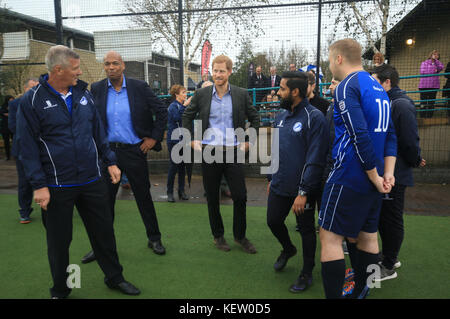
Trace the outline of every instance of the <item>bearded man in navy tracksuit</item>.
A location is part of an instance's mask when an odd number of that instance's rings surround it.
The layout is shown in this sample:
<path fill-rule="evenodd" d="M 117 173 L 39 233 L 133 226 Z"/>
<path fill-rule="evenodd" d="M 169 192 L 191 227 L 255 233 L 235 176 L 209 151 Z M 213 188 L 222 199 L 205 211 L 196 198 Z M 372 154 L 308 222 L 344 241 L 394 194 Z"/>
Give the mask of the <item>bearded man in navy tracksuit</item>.
<path fill-rule="evenodd" d="M 284 221 L 292 208 L 293 212 L 297 215 L 300 226 L 299 230 L 302 237 L 303 259 L 303 268 L 296 282 L 290 287 L 290 291 L 295 293 L 303 291 L 312 284 L 312 272 L 314 265 L 316 246 L 316 238 L 314 218 L 314 205 L 316 198 L 319 194 L 321 179 L 325 165 L 328 145 L 328 129 L 325 118 L 321 111 L 312 106 L 306 97 L 308 84 L 308 76 L 302 72 L 285 72 L 282 76 L 278 93 L 282 98 L 280 107 L 287 109 L 278 115 L 274 124 L 274 143 L 279 142 L 279 153 L 272 153 L 272 164 L 278 163 L 278 169 L 272 173 L 268 200 L 267 221 L 269 227 L 282 246 L 283 250 L 274 265 L 276 271 L 282 270 L 286 265 L 288 259 L 295 255 L 297 251 L 291 241 Z"/>
<path fill-rule="evenodd" d="M 67 284 L 69 259 L 69 248 L 72 237 L 72 217 L 75 204 L 87 231 L 92 246 L 97 256 L 99 265 L 105 274 L 105 282 L 109 288 L 117 289 L 126 294 L 137 295 L 140 291 L 124 279 L 121 266 L 118 259 L 112 221 L 105 198 L 107 193 L 105 184 L 101 179 L 99 159 L 107 164 L 112 181 L 116 184 L 120 179 L 120 171 L 116 165 L 115 155 L 109 148 L 105 131 L 86 83 L 77 79 L 81 75 L 79 55 L 67 47 L 59 45 L 50 48 L 45 59 L 49 74 L 42 75 L 38 85 L 26 93 L 21 100 L 17 115 L 17 141 L 20 151 L 19 158 L 23 165 L 25 173 L 34 191 L 34 201 L 42 208 L 42 218 L 47 234 L 48 256 L 54 285 L 50 290 L 52 298 L 65 298 L 71 293 L 71 287 Z"/>

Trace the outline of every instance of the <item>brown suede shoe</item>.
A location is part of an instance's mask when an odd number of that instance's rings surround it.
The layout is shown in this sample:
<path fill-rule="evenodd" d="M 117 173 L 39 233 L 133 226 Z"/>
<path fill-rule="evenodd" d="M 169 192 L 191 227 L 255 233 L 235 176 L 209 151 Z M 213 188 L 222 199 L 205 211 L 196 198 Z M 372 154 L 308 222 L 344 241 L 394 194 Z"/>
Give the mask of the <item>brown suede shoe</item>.
<path fill-rule="evenodd" d="M 247 238 L 244 238 L 240 240 L 235 239 L 235 242 L 241 246 L 245 252 L 249 253 L 250 254 L 255 254 L 257 251 L 255 247 L 253 245 Z"/>
<path fill-rule="evenodd" d="M 223 237 L 215 238 L 214 240 L 215 246 L 219 249 L 225 251 L 230 251 L 231 249 L 227 243 L 224 237 L 222 236 Z"/>

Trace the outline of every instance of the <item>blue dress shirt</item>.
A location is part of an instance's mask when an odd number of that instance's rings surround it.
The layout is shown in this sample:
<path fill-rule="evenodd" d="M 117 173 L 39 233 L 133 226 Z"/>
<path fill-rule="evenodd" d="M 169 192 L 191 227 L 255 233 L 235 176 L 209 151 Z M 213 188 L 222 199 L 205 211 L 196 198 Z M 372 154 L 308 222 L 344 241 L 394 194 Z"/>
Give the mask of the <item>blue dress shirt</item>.
<path fill-rule="evenodd" d="M 127 91 L 125 75 L 123 77 L 123 83 L 120 91 L 116 91 L 108 78 L 107 107 L 107 117 L 108 129 L 107 127 L 108 135 L 108 142 L 115 142 L 127 144 L 138 144 L 141 140 L 135 132 L 132 124 L 131 115 Z"/>
<path fill-rule="evenodd" d="M 234 128 L 232 115 L 233 113 L 231 90 L 230 85 L 228 90 L 222 98 L 219 97 L 216 91 L 215 84 L 213 87 L 211 104 L 209 122 L 209 127 L 205 132 L 202 144 L 229 146 L 234 146 L 238 145 L 237 138 L 234 133 Z"/>

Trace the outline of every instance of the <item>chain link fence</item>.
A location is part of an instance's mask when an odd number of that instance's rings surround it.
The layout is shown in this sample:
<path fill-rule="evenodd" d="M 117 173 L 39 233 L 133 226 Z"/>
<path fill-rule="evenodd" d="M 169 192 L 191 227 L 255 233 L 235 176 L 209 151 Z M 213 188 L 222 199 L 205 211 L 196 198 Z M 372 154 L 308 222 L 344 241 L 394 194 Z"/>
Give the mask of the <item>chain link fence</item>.
<path fill-rule="evenodd" d="M 291 67 L 306 71 L 312 69 L 316 74 L 317 94 L 325 96 L 332 77 L 328 64 L 328 46 L 337 39 L 356 38 L 363 47 L 364 67 L 369 71 L 374 65 L 374 54 L 382 52 L 381 61 L 395 66 L 401 75 L 400 85 L 416 103 L 422 153 L 430 168 L 450 168 L 450 132 L 449 65 L 450 3 L 443 0 L 377 0 L 365 1 L 297 0 L 183 0 L 80 0 L 76 2 L 67 0 L 18 1 L 0 0 L 1 68 L 0 84 L 2 94 L 20 95 L 23 80 L 46 72 L 43 62 L 47 49 L 58 42 L 74 48 L 81 56 L 82 80 L 92 83 L 105 77 L 102 64 L 103 55 L 111 49 L 122 54 L 126 64 L 125 75 L 146 81 L 167 104 L 171 101 L 167 95 L 172 84 L 183 83 L 192 94 L 202 80 L 202 70 L 210 75 L 211 65 L 202 66 L 202 47 L 207 39 L 211 45 L 211 60 L 222 53 L 231 57 L 234 64 L 230 83 L 249 89 L 249 94 L 260 113 L 262 126 L 269 126 L 277 110 L 277 84 L 270 75 L 279 75 Z M 421 64 L 428 59 L 433 49 L 439 52 L 442 66 L 430 73 L 421 72 Z M 151 154 L 152 159 L 168 160 L 168 154 L 164 144 L 163 152 Z M 434 77 L 433 87 L 420 86 L 420 78 Z M 262 80 L 255 79 L 257 67 L 261 68 Z"/>

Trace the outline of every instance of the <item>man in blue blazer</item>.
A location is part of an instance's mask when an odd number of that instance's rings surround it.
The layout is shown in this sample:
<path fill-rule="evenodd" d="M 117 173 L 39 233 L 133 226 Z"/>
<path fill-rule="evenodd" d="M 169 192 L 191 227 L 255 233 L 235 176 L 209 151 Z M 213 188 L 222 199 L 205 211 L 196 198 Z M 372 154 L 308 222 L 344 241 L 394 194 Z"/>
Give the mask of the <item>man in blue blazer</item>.
<path fill-rule="evenodd" d="M 259 127 L 259 115 L 248 95 L 246 90 L 229 84 L 228 79 L 232 72 L 232 62 L 230 58 L 221 54 L 213 60 L 212 64 L 214 85 L 196 91 L 189 106 L 185 110 L 182 117 L 183 127 L 190 131 L 194 139 L 190 142 L 193 149 L 201 152 L 206 148 L 216 155 L 222 153 L 224 161 L 210 161 L 203 157 L 202 164 L 203 182 L 206 194 L 210 225 L 215 245 L 219 250 L 230 251 L 230 247 L 227 243 L 224 236 L 224 226 L 220 210 L 220 200 L 219 193 L 222 176 L 224 176 L 229 186 L 233 202 L 233 233 L 236 243 L 242 247 L 245 252 L 252 254 L 257 252 L 255 247 L 246 237 L 246 210 L 247 194 L 243 164 L 236 159 L 239 150 L 248 151 L 249 145 L 257 143 L 256 138 L 247 136 L 245 141 L 239 141 L 234 133 L 238 129 L 244 130 L 247 118 L 251 127 L 257 131 Z M 197 128 L 193 126 L 193 121 L 197 117 L 203 123 L 201 127 L 202 140 L 195 140 L 196 136 L 194 132 Z M 228 157 L 227 152 L 232 153 L 232 161 Z"/>
<path fill-rule="evenodd" d="M 167 122 L 167 108 L 157 97 L 146 82 L 139 80 L 124 77 L 125 65 L 121 56 L 117 52 L 111 51 L 105 55 L 103 62 L 107 78 L 91 84 L 91 91 L 98 111 L 107 131 L 107 136 L 111 148 L 116 154 L 119 168 L 125 173 L 129 180 L 140 213 L 145 226 L 148 239 L 148 246 L 157 254 L 161 255 L 165 254 L 165 249 L 161 242 L 161 235 L 153 202 L 150 191 L 150 183 L 148 174 L 147 153 L 150 150 L 160 151 L 163 137 Z M 114 219 L 114 211 L 115 199 L 119 185 L 108 182 L 109 190 L 109 198 L 111 213 Z M 86 263 L 96 259 L 91 251 L 81 261 Z"/>

